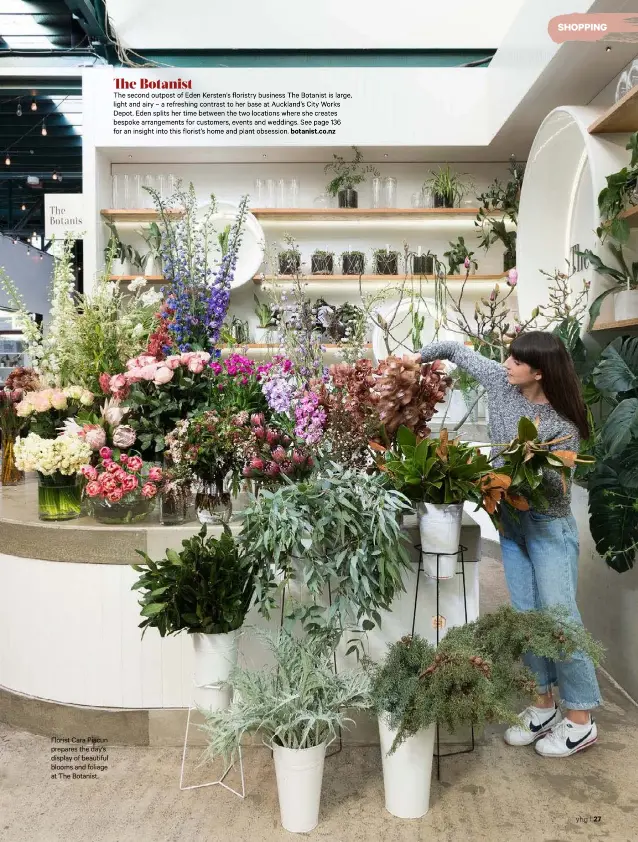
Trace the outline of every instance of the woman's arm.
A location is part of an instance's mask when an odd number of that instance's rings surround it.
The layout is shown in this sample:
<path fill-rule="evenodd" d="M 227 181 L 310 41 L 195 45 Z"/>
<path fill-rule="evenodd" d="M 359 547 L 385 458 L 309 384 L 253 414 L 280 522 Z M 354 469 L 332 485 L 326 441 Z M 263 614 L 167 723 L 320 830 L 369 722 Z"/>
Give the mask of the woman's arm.
<path fill-rule="evenodd" d="M 437 359 L 445 359 L 452 362 L 472 376 L 489 392 L 499 389 L 506 383 L 506 373 L 504 368 L 500 363 L 489 359 L 457 342 L 451 341 L 435 341 L 425 346 L 421 351 L 421 358 L 423 362 L 430 362 Z"/>

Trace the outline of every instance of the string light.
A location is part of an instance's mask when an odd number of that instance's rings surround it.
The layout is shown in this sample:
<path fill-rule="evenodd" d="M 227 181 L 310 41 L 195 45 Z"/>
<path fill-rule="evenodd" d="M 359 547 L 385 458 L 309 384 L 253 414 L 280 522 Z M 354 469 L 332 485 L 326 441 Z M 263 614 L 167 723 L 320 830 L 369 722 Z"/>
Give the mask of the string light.
<path fill-rule="evenodd" d="M 57 171 L 58 170 L 54 170 L 52 174 L 52 179 L 56 182 L 59 178 Z"/>
<path fill-rule="evenodd" d="M 38 109 L 37 103 L 35 99 L 33 99 L 30 108 L 31 106 L 31 111 L 37 111 Z"/>
<path fill-rule="evenodd" d="M 21 211 L 26 211 L 26 206 L 27 205 L 23 204 L 21 206 Z"/>
<path fill-rule="evenodd" d="M 11 164 L 11 159 L 8 153 L 7 154 L 5 160 L 5 164 L 6 166 L 10 166 Z"/>
<path fill-rule="evenodd" d="M 47 130 L 45 121 L 43 121 L 41 132 L 42 136 L 46 136 L 47 134 Z"/>
<path fill-rule="evenodd" d="M 22 115 L 22 111 L 21 100 L 19 100 L 18 103 L 16 111 L 16 115 L 19 117 L 23 116 Z"/>

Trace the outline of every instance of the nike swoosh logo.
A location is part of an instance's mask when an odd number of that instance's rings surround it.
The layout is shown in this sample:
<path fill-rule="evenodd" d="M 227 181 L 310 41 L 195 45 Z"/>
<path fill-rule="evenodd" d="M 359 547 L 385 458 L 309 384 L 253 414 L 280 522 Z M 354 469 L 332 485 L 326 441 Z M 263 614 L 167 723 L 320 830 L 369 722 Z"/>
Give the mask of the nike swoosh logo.
<path fill-rule="evenodd" d="M 593 728 L 588 733 L 580 739 L 576 741 L 572 742 L 568 737 L 566 743 L 568 749 L 572 750 L 585 740 L 591 735 Z"/>
<path fill-rule="evenodd" d="M 530 721 L 529 728 L 532 733 L 536 733 L 543 729 L 550 722 L 554 719 L 556 715 L 556 711 L 554 711 L 553 715 L 547 720 L 543 723 L 535 725 Z"/>

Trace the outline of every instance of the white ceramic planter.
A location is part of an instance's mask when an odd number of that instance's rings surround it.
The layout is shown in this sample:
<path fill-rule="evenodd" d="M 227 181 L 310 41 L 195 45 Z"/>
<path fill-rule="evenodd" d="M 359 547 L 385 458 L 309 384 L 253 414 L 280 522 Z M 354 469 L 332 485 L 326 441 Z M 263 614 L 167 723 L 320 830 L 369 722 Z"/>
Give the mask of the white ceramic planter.
<path fill-rule="evenodd" d="M 230 674 L 237 663 L 239 630 L 224 634 L 193 634 L 194 656 L 194 678 L 193 705 L 210 710 L 222 710 L 228 707 L 232 699 L 232 688 L 227 684 Z"/>
<path fill-rule="evenodd" d="M 614 295 L 614 317 L 617 322 L 626 319 L 638 318 L 638 290 L 625 290 Z"/>
<path fill-rule="evenodd" d="M 424 816 L 429 810 L 431 776 L 436 725 L 433 724 L 414 735 L 401 744 L 393 754 L 389 754 L 397 732 L 390 728 L 386 716 L 382 715 L 378 718 L 383 773 L 386 810 L 394 816 L 405 819 L 415 819 Z"/>
<path fill-rule="evenodd" d="M 422 551 L 422 571 L 431 578 L 446 579 L 452 578 L 456 575 L 459 557 L 458 552 L 460 538 L 463 508 L 463 504 L 442 504 L 418 503 L 417 511 Z M 437 553 L 439 557 L 437 568 Z"/>
<path fill-rule="evenodd" d="M 307 749 L 292 749 L 273 744 L 273 752 L 280 808 L 281 822 L 284 829 L 296 833 L 306 833 L 311 831 L 318 825 L 324 764 L 326 749 L 326 742 Z"/>

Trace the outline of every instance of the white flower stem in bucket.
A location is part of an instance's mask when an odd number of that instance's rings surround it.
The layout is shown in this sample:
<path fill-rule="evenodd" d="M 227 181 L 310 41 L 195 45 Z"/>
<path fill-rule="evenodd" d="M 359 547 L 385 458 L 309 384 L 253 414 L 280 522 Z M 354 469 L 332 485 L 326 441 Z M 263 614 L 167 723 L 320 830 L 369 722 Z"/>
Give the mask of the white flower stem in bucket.
<path fill-rule="evenodd" d="M 463 504 L 437 504 L 420 502 L 417 506 L 417 511 L 420 533 L 423 571 L 431 578 L 448 579 L 452 578 L 456 575 L 459 558 L 458 552 L 459 548 L 463 509 Z"/>
<path fill-rule="evenodd" d="M 318 824 L 326 746 L 325 742 L 317 746 L 305 749 L 292 749 L 272 743 L 282 826 L 290 832 L 305 833 L 312 831 Z"/>
<path fill-rule="evenodd" d="M 386 810 L 394 816 L 405 819 L 415 819 L 423 816 L 429 811 L 431 777 L 436 726 L 434 723 L 428 727 L 409 737 L 391 754 L 389 753 L 398 731 L 389 727 L 387 715 L 383 714 L 379 716 L 379 727 L 382 761 Z"/>
<path fill-rule="evenodd" d="M 229 676 L 237 663 L 238 655 L 238 641 L 239 629 L 225 634 L 205 634 L 197 633 L 192 635 L 194 648 L 194 678 L 193 705 L 210 710 L 222 710 L 228 707 L 232 699 L 232 689 L 228 683 Z"/>

